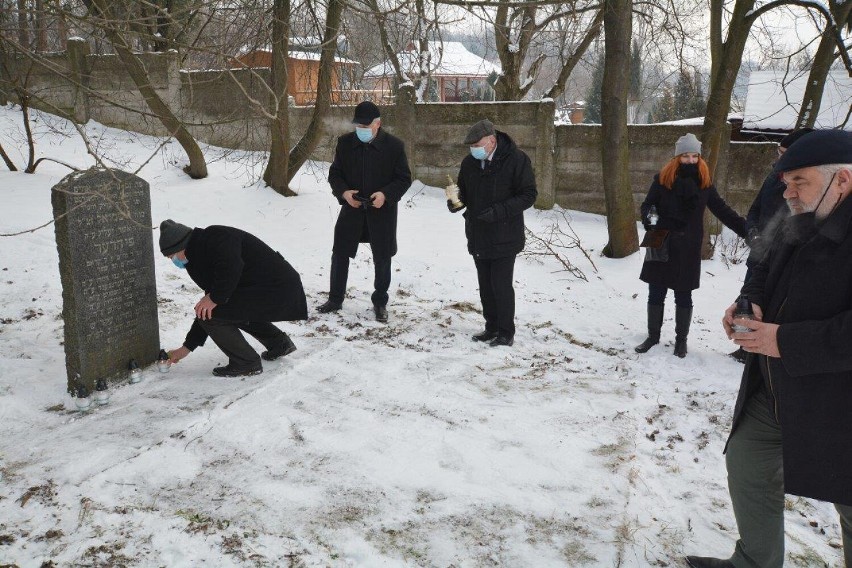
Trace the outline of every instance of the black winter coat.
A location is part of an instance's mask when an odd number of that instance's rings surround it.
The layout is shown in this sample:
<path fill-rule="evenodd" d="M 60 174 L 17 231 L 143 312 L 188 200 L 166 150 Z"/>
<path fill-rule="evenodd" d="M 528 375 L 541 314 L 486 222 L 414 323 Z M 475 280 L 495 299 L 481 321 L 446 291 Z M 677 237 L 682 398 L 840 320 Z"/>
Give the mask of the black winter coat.
<path fill-rule="evenodd" d="M 466 234 L 469 253 L 478 259 L 502 258 L 516 255 L 523 250 L 525 243 L 525 232 L 523 212 L 534 204 L 537 194 L 533 169 L 529 158 L 507 134 L 497 130 L 497 146 L 493 159 L 482 169 L 482 163 L 469 155 L 463 159 L 457 181 L 460 190 L 459 198 L 467 206 L 464 213 Z M 497 219 L 493 222 L 482 221 L 477 217 L 489 207 L 493 207 Z"/>
<path fill-rule="evenodd" d="M 334 195 L 342 206 L 335 226 L 333 252 L 354 258 L 359 242 L 370 242 L 374 256 L 382 258 L 393 257 L 397 252 L 397 227 L 398 203 L 411 185 L 411 176 L 403 142 L 380 128 L 373 140 L 368 143 L 362 143 L 353 131 L 338 137 L 334 160 L 330 167 L 328 179 Z M 343 198 L 343 192 L 356 189 L 360 197 L 369 198 L 373 193 L 381 191 L 385 194 L 386 202 L 381 208 L 353 208 Z"/>
<path fill-rule="evenodd" d="M 778 228 L 790 213 L 783 195 L 786 185 L 777 173 L 772 172 L 766 177 L 757 196 L 749 209 L 746 220 L 749 234 L 756 230 L 757 237 L 749 242 L 751 249 L 746 265 L 751 268 L 761 261 L 774 239 Z"/>
<path fill-rule="evenodd" d="M 217 304 L 212 313 L 213 317 L 227 320 L 269 322 L 301 320 L 307 318 L 306 298 L 299 274 L 281 255 L 255 236 L 236 228 L 214 225 L 204 229 L 198 228 L 193 229 L 185 251 L 188 262 L 186 270 L 190 277 Z M 192 350 L 204 343 L 207 335 L 196 319 L 183 345 Z"/>
<path fill-rule="evenodd" d="M 668 189 L 659 183 L 659 175 L 655 175 L 648 194 L 641 207 L 642 220 L 646 220 L 651 206 L 656 206 L 659 217 L 657 228 L 670 230 L 668 241 L 669 262 L 644 262 L 640 276 L 641 281 L 677 291 L 696 290 L 700 285 L 700 270 L 704 212 L 707 207 L 725 225 L 744 238 L 747 234 L 745 220 L 726 204 L 713 185 L 702 191 L 693 177 L 677 177 L 672 185 L 672 189 Z"/>
<path fill-rule="evenodd" d="M 822 225 L 796 238 L 791 228 L 813 216 L 807 213 L 788 218 L 766 258 L 757 267 L 741 291 L 763 309 L 764 322 L 780 324 L 777 335 L 780 358 L 748 354 L 733 418 L 732 433 L 738 426 L 746 401 L 763 383 L 782 431 L 783 466 L 785 492 L 852 506 L 852 352 L 852 198 L 846 198 Z"/>

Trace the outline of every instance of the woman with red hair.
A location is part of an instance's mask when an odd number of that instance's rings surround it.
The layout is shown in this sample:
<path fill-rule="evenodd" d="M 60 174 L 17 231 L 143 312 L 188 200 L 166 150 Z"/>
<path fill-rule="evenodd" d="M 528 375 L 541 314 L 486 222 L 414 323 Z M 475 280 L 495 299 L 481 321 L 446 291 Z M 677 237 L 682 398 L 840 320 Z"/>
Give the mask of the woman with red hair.
<path fill-rule="evenodd" d="M 668 260 L 654 260 L 647 255 L 639 278 L 649 284 L 648 310 L 648 338 L 634 349 L 639 353 L 644 353 L 659 342 L 663 318 L 665 297 L 669 289 L 674 290 L 676 308 L 675 317 L 676 340 L 673 354 L 685 358 L 687 351 L 687 338 L 692 316 L 692 290 L 699 289 L 704 210 L 708 208 L 725 225 L 745 239 L 747 233 L 745 219 L 739 215 L 721 198 L 713 185 L 707 164 L 701 157 L 701 142 L 690 132 L 677 140 L 673 157 L 655 177 L 647 196 L 641 207 L 642 220 L 646 230 L 651 228 L 669 230 L 664 246 L 668 248 Z M 653 205 L 659 218 L 655 226 L 648 220 Z"/>

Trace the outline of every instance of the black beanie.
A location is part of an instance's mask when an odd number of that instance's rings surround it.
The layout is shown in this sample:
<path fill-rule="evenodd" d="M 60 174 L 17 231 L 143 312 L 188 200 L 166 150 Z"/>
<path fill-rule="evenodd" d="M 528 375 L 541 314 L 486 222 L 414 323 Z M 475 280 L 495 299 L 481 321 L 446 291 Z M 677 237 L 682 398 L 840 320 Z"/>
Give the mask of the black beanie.
<path fill-rule="evenodd" d="M 159 244 L 161 252 L 165 256 L 169 256 L 185 249 L 192 233 L 192 229 L 185 225 L 176 222 L 170 219 L 162 221 L 160 228 L 160 233 Z"/>

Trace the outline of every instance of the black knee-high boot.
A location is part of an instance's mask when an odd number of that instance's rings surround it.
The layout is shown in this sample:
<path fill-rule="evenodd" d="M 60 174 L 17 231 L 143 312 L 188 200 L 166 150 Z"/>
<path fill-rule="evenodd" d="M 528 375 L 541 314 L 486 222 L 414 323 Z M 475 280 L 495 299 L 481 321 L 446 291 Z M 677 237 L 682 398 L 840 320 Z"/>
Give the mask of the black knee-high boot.
<path fill-rule="evenodd" d="M 634 348 L 637 353 L 645 353 L 653 346 L 659 343 L 664 311 L 664 306 L 648 304 L 647 308 L 648 330 L 648 338 L 639 345 Z"/>
<path fill-rule="evenodd" d="M 676 325 L 676 338 L 674 350 L 674 354 L 683 359 L 687 353 L 687 338 L 689 331 L 693 311 L 693 307 L 676 307 L 675 321 Z"/>

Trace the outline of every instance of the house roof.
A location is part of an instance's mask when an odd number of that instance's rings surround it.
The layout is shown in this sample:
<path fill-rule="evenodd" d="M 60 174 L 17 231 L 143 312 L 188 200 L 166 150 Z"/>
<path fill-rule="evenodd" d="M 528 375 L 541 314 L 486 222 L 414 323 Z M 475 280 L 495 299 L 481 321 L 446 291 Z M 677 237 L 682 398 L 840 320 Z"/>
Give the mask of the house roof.
<path fill-rule="evenodd" d="M 492 73 L 501 73 L 500 67 L 468 51 L 461 42 L 445 42 L 429 41 L 430 58 L 429 63 L 431 76 L 450 76 L 487 77 Z M 404 72 L 409 76 L 419 74 L 420 70 L 417 50 L 407 50 L 397 53 Z M 386 61 L 367 70 L 363 76 L 372 77 L 393 76 L 395 72 L 390 61 Z"/>
<path fill-rule="evenodd" d="M 797 73 L 780 70 L 751 72 L 743 117 L 743 129 L 776 130 L 790 131 L 794 128 L 801 106 L 808 79 L 808 71 Z M 844 71 L 831 71 L 827 77 L 815 128 L 838 128 L 847 118 L 852 102 L 852 79 Z M 852 131 L 852 118 L 845 124 L 844 129 Z"/>
<path fill-rule="evenodd" d="M 317 52 L 312 52 L 296 50 L 288 50 L 288 57 L 293 59 L 302 60 L 319 61 L 321 54 Z M 267 53 L 271 54 L 271 50 L 266 48 L 262 48 L 258 49 L 254 49 L 240 53 L 236 58 L 241 58 L 252 53 Z M 359 62 L 338 56 L 335 56 L 335 62 L 349 64 L 357 64 Z"/>

